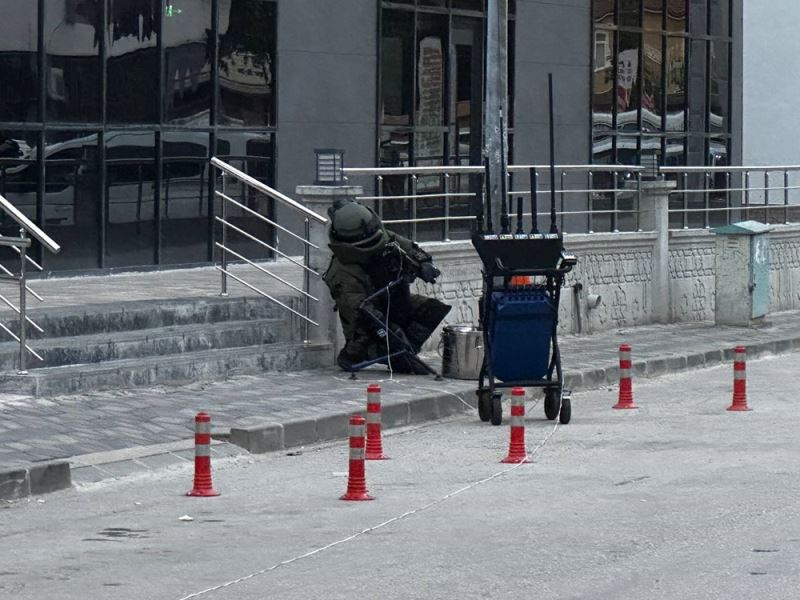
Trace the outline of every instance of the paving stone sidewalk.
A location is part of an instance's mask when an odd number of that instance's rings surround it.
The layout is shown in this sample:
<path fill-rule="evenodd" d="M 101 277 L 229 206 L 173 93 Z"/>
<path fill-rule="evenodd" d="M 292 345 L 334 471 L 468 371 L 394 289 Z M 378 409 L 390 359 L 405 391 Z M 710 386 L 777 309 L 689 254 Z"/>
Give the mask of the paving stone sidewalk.
<path fill-rule="evenodd" d="M 0 469 L 97 453 L 191 440 L 194 415 L 201 409 L 212 413 L 215 430 L 223 435 L 232 427 L 248 427 L 261 423 L 282 424 L 286 432 L 286 447 L 316 441 L 298 426 L 305 421 L 327 419 L 344 427 L 347 415 L 364 407 L 366 384 L 389 377 L 386 369 L 374 369 L 351 382 L 341 371 L 329 370 L 238 377 L 222 382 L 183 386 L 96 392 L 83 395 L 40 398 L 0 395 Z M 585 336 L 565 336 L 560 339 L 568 387 L 586 389 L 615 384 L 617 377 L 617 348 L 622 341 L 633 345 L 634 371 L 642 377 L 731 360 L 734 345 L 748 345 L 750 356 L 800 349 L 800 311 L 771 315 L 769 326 L 758 329 L 718 327 L 708 323 L 638 327 Z M 458 404 L 452 393 L 471 401 L 476 382 L 451 380 L 435 382 L 432 377 L 398 376 L 394 382 L 384 382 L 383 406 L 404 406 L 445 397 Z M 447 415 L 435 413 L 414 416 L 412 407 L 410 421 Z M 288 433 L 293 426 L 296 434 L 291 440 Z"/>

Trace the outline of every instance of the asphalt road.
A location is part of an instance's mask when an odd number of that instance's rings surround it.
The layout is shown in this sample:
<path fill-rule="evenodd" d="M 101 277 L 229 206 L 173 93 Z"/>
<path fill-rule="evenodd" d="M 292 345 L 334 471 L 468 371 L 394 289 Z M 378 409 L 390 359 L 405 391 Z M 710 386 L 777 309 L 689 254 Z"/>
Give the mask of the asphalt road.
<path fill-rule="evenodd" d="M 640 600 L 645 599 L 797 599 L 800 587 L 800 423 L 796 394 L 800 354 L 748 363 L 750 413 L 730 413 L 732 370 L 729 366 L 634 383 L 638 411 L 614 411 L 615 390 L 575 394 L 572 424 L 556 428 L 543 418 L 541 403 L 530 412 L 527 426 L 528 450 L 536 449 L 533 465 L 522 465 L 494 478 L 507 448 L 508 427 L 491 427 L 471 417 L 393 433 L 383 441 L 391 461 L 367 464 L 368 488 L 377 500 L 364 503 L 341 502 L 348 451 L 343 443 L 305 450 L 299 455 L 278 454 L 216 463 L 215 483 L 222 497 L 191 500 L 180 495 L 192 486 L 190 470 L 180 469 L 50 495 L 0 509 L 0 597 L 21 600 L 125 599 L 176 600 L 254 574 L 249 578 L 193 597 L 211 600 L 296 599 L 532 598 Z"/>

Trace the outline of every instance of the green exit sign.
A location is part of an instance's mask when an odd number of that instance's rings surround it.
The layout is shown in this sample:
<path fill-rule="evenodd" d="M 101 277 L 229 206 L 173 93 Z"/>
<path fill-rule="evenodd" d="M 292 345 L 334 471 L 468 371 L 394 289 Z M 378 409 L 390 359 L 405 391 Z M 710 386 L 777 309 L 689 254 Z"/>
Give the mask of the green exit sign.
<path fill-rule="evenodd" d="M 174 7 L 172 4 L 167 4 L 165 7 L 165 17 L 172 17 L 177 16 L 183 12 L 182 9 Z"/>

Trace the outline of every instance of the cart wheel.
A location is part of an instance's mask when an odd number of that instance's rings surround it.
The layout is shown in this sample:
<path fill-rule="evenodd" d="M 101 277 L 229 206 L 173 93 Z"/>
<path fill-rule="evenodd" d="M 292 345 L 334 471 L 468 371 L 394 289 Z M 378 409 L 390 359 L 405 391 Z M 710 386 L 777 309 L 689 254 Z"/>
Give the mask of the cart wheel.
<path fill-rule="evenodd" d="M 500 393 L 495 393 L 491 399 L 491 425 L 500 425 L 502 422 L 502 402 L 501 404 L 502 394 Z"/>
<path fill-rule="evenodd" d="M 554 420 L 559 414 L 561 392 L 558 388 L 547 388 L 545 392 L 544 411 L 547 419 Z"/>
<path fill-rule="evenodd" d="M 488 422 L 491 417 L 491 396 L 488 389 L 480 389 L 476 391 L 478 398 L 478 411 L 479 417 L 482 422 Z"/>
<path fill-rule="evenodd" d="M 571 401 L 569 397 L 566 396 L 562 398 L 561 404 L 561 408 L 559 418 L 560 423 L 565 425 L 569 423 L 571 418 Z"/>

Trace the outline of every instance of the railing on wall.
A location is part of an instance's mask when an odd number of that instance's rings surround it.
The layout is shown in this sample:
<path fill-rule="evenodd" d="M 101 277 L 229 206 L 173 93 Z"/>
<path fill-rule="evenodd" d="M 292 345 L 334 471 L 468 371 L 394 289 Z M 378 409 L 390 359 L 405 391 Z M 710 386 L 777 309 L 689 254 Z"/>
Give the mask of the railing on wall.
<path fill-rule="evenodd" d="M 561 231 L 590 232 L 601 229 L 616 231 L 623 229 L 636 230 L 640 228 L 641 181 L 642 167 L 622 165 L 557 165 L 551 178 L 549 165 L 510 165 L 507 174 L 507 210 L 513 223 L 512 229 L 535 229 L 535 222 L 550 214 L 551 181 L 555 181 L 556 213 Z M 485 180 L 485 168 L 481 166 L 431 166 L 422 167 L 344 168 L 344 175 L 363 184 L 365 189 L 374 189 L 374 193 L 361 196 L 357 200 L 372 203 L 384 223 L 417 241 L 445 241 L 468 237 L 483 199 Z"/>
<path fill-rule="evenodd" d="M 214 218 L 220 225 L 221 241 L 215 241 L 215 245 L 220 251 L 220 264 L 215 267 L 221 272 L 221 295 L 228 295 L 228 277 L 280 306 L 303 320 L 304 326 L 304 342 L 309 342 L 309 325 L 320 326 L 317 322 L 310 318 L 310 301 L 319 302 L 319 299 L 309 293 L 310 277 L 322 277 L 309 266 L 310 250 L 319 248 L 310 241 L 310 221 L 314 220 L 322 224 L 327 224 L 327 219 L 285 195 L 225 162 L 213 156 L 210 161 L 211 165 L 219 169 L 222 175 L 222 189 L 214 192 L 221 201 L 221 214 Z M 303 221 L 303 233 L 299 234 L 256 210 L 226 195 L 226 178 L 232 178 L 257 193 L 277 201 L 299 213 Z M 228 240 L 231 233 L 238 235 L 266 249 L 273 254 L 281 257 L 303 270 L 303 283 L 301 288 L 281 277 L 269 269 L 231 248 Z M 302 262 L 280 250 L 277 243 L 272 244 L 236 225 L 229 220 L 229 207 L 234 207 L 284 233 L 303 245 L 303 257 Z M 231 257 L 248 265 L 257 271 L 268 276 L 302 295 L 303 303 L 302 313 L 266 292 L 242 277 L 231 272 L 229 268 L 229 261 Z"/>
<path fill-rule="evenodd" d="M 785 223 L 797 221 L 800 216 L 800 188 L 800 165 L 785 166 L 733 166 L 711 167 L 660 167 L 659 172 L 669 179 L 676 181 L 677 188 L 670 195 L 670 228 L 675 229 L 708 228 L 741 219 L 753 219 L 768 223 Z"/>
<path fill-rule="evenodd" d="M 43 267 L 26 254 L 32 243 L 32 238 L 38 241 L 44 248 L 53 253 L 58 253 L 62 248 L 11 203 L 0 194 L 0 210 L 16 222 L 20 228 L 18 237 L 0 236 L 0 246 L 12 248 L 19 256 L 20 261 L 19 274 L 15 274 L 5 266 L 0 265 L 0 281 L 13 281 L 19 285 L 19 305 L 15 304 L 4 295 L 0 295 L 0 300 L 14 311 L 19 316 L 19 330 L 17 335 L 6 325 L 0 322 L 0 328 L 13 338 L 19 345 L 18 372 L 27 373 L 27 354 L 29 353 L 41 361 L 42 357 L 27 344 L 27 325 L 42 333 L 43 329 L 27 316 L 27 296 L 28 292 L 41 303 L 44 299 L 27 285 L 27 264 L 29 263 L 41 271 Z"/>

